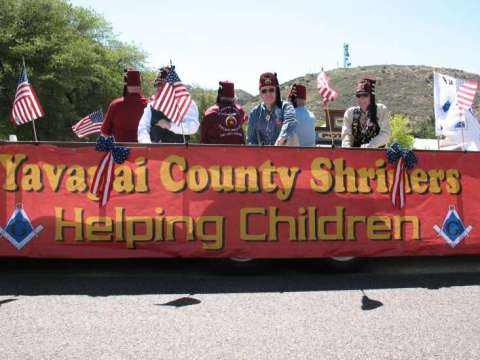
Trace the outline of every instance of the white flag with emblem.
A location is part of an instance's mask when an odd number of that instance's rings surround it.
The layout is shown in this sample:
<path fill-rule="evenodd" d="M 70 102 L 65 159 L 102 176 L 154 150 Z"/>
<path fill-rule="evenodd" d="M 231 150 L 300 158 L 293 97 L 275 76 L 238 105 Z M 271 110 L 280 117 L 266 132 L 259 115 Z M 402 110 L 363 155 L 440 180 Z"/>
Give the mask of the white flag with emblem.
<path fill-rule="evenodd" d="M 435 122 L 435 128 L 436 136 L 446 136 L 446 141 L 449 145 L 462 144 L 462 133 L 461 129 L 463 129 L 463 138 L 465 143 L 474 143 L 480 146 L 480 125 L 478 120 L 475 116 L 471 107 L 467 111 L 465 108 L 465 103 L 462 99 L 462 91 L 470 82 L 439 73 L 434 73 L 434 100 Z"/>

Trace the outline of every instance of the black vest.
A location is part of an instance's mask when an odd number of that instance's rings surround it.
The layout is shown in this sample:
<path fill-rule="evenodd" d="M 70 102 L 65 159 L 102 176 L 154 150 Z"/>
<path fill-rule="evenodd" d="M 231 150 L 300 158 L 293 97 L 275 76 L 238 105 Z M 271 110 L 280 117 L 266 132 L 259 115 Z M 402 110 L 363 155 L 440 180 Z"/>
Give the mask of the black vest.
<path fill-rule="evenodd" d="M 360 108 L 356 107 L 353 113 L 352 132 L 354 142 L 353 147 L 360 147 L 365 144 L 369 144 L 370 140 L 377 136 L 380 132 L 380 127 L 378 123 L 378 119 L 370 119 L 371 123 L 367 128 L 363 129 L 362 128 L 360 121 L 362 113 Z"/>
<path fill-rule="evenodd" d="M 161 111 L 157 111 L 151 107 L 151 114 L 152 112 L 151 121 L 150 138 L 153 143 L 183 143 L 189 140 L 189 136 L 184 136 L 180 134 L 176 134 L 166 129 L 160 127 L 155 125 L 162 119 L 171 122 Z"/>

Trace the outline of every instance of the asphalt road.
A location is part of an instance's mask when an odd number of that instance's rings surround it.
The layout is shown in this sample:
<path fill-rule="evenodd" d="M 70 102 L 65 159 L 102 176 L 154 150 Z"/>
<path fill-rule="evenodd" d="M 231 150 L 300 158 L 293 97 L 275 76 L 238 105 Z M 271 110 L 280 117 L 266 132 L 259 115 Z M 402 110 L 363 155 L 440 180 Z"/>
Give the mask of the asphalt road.
<path fill-rule="evenodd" d="M 216 262 L 183 260 L 167 261 L 0 261 L 0 359 L 304 359 L 480 359 L 480 257 L 461 257 L 457 258 L 369 259 L 357 273 L 335 273 L 327 270 L 321 262 L 303 261 L 278 261 L 260 263 L 256 274 L 234 274 L 228 265 Z"/>

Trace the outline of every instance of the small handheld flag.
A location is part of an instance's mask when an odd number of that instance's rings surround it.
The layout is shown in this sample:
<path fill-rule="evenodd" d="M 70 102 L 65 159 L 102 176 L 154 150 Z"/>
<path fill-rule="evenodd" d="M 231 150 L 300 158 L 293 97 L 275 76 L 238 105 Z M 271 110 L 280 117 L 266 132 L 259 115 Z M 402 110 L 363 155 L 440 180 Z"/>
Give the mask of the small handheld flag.
<path fill-rule="evenodd" d="M 457 108 L 460 116 L 463 117 L 466 111 L 470 109 L 473 105 L 473 104 L 478 86 L 478 83 L 474 81 L 465 81 L 458 90 L 457 95 Z"/>
<path fill-rule="evenodd" d="M 11 121 L 16 125 L 26 124 L 44 116 L 45 115 L 44 111 L 36 94 L 35 90 L 28 80 L 27 72 L 25 64 L 24 64 L 18 81 L 16 93 L 11 114 Z"/>
<path fill-rule="evenodd" d="M 330 117 L 330 113 L 328 109 L 328 105 L 330 101 L 335 101 L 337 97 L 337 93 L 330 85 L 330 80 L 326 73 L 324 72 L 322 67 L 322 71 L 319 74 L 317 80 L 317 86 L 319 93 L 323 98 L 323 105 L 326 109 L 327 119 L 327 125 L 329 129 L 330 136 L 332 145 L 333 148 L 335 144 L 334 142 L 333 127 L 334 125 Z"/>
<path fill-rule="evenodd" d="M 176 124 L 178 124 L 182 122 L 186 113 L 192 104 L 192 99 L 185 85 L 181 81 L 175 70 L 175 66 L 170 66 L 169 70 L 162 82 L 161 81 L 153 102 L 152 106 L 155 110 L 160 111 L 171 121 Z"/>
<path fill-rule="evenodd" d="M 319 93 L 323 98 L 323 103 L 325 107 L 329 102 L 335 101 L 337 97 L 337 93 L 330 85 L 330 80 L 326 73 L 322 70 L 318 76 L 317 83 L 317 87 L 319 91 Z"/>
<path fill-rule="evenodd" d="M 72 130 L 79 138 L 83 138 L 87 136 L 100 133 L 103 123 L 104 118 L 101 109 L 90 114 L 82 119 L 74 125 L 72 126 Z"/>

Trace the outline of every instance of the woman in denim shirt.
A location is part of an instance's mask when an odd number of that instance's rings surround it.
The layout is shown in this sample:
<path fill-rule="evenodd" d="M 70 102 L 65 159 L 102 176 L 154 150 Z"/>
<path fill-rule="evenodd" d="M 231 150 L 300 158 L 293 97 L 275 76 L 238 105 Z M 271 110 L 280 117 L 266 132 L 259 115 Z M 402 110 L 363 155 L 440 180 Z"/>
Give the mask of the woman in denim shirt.
<path fill-rule="evenodd" d="M 265 73 L 260 76 L 259 86 L 262 103 L 258 105 L 251 111 L 249 116 L 247 142 L 252 145 L 273 145 L 277 146 L 286 145 L 294 145 L 298 144 L 298 139 L 295 133 L 295 128 L 297 123 L 296 119 L 295 110 L 291 104 L 281 100 L 280 89 L 276 74 L 272 73 Z"/>

